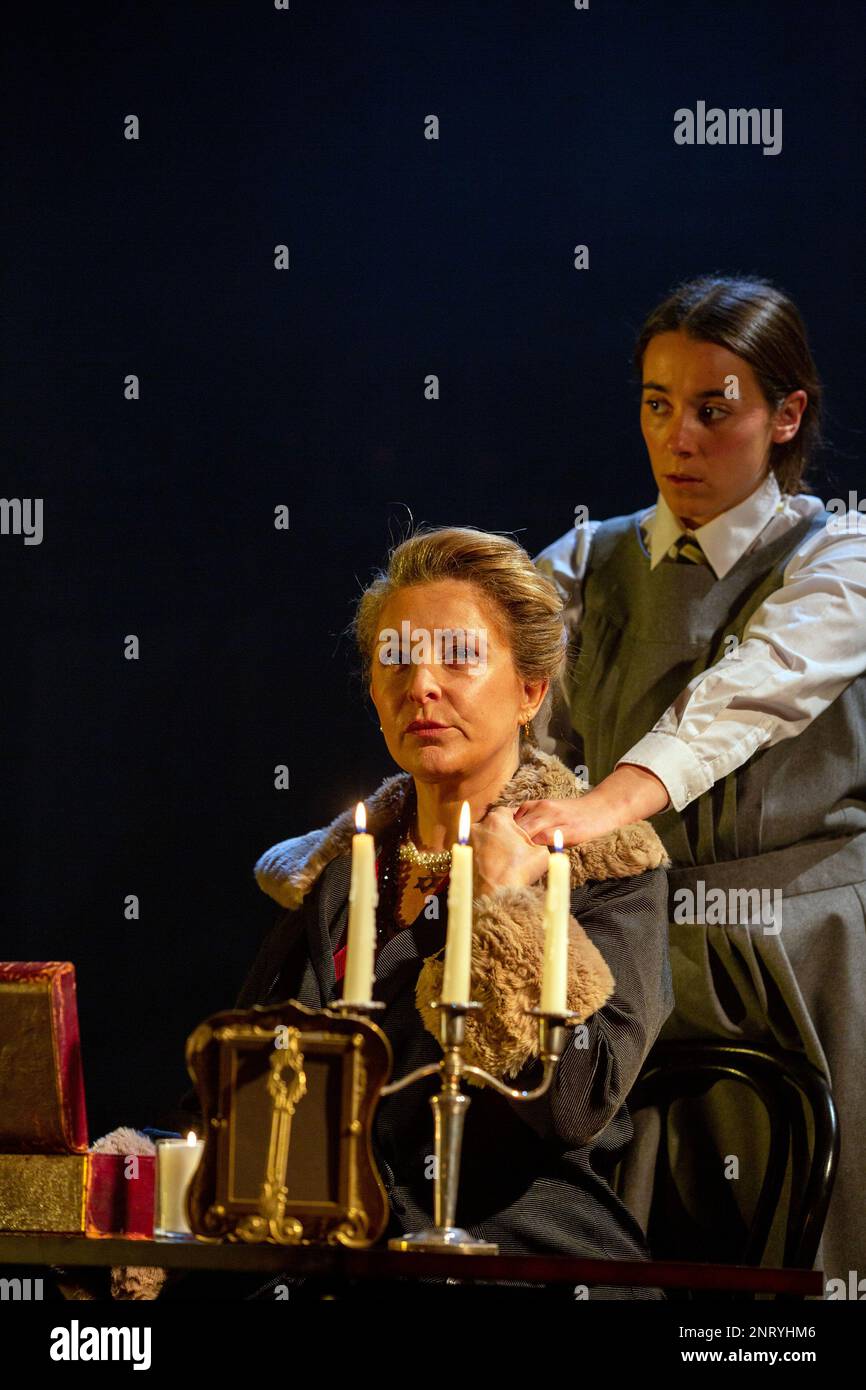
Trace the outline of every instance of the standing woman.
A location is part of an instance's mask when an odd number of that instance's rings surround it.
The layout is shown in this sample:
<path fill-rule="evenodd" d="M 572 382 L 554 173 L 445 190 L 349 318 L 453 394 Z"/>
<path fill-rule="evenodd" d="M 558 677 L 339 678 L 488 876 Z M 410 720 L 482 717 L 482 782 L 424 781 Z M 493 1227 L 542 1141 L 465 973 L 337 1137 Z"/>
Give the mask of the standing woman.
<path fill-rule="evenodd" d="M 535 564 L 558 585 L 566 604 L 573 659 L 535 725 L 540 744 L 573 767 L 586 766 L 593 789 L 566 809 L 544 800 L 520 807 L 517 821 L 538 843 L 549 843 L 557 824 L 571 845 L 649 815 L 671 857 L 669 911 L 675 1008 L 661 1036 L 751 1041 L 803 1052 L 830 1081 L 841 1121 L 840 1164 L 818 1260 L 830 1279 L 866 1271 L 866 680 L 866 516 L 828 514 L 819 498 L 804 493 L 803 473 L 819 436 L 821 391 L 801 317 L 790 299 L 763 280 L 709 277 L 682 285 L 650 314 L 639 334 L 634 354 L 642 385 L 641 427 L 658 493 L 656 503 L 633 514 L 579 525 L 541 552 Z M 719 1181 L 706 1168 L 685 1200 L 696 1228 L 735 1231 L 755 1197 L 763 1170 L 762 1116 L 744 1088 L 720 1083 L 708 1095 L 704 1115 L 716 1141 L 739 1159 L 739 1181 Z M 781 1264 L 784 1211 L 779 1213 L 764 1260 Z M 751 919 L 741 889 L 777 910 Z M 636 1195 L 651 1170 L 641 1158 L 629 1177 Z M 700 907 L 720 887 L 728 907 L 715 914 Z"/>

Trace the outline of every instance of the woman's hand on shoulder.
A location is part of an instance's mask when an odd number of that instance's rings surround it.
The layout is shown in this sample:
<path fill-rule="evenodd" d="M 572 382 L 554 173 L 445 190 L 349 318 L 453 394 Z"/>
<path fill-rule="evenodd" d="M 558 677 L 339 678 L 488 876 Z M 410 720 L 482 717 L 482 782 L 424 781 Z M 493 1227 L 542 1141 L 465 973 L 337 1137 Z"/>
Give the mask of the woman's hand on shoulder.
<path fill-rule="evenodd" d="M 495 807 L 488 812 L 482 820 L 472 825 L 470 834 L 475 875 L 474 890 L 476 897 L 503 887 L 521 887 L 533 884 L 546 874 L 548 862 L 548 852 L 544 846 L 535 844 L 515 820 L 515 807 Z"/>
<path fill-rule="evenodd" d="M 516 821 L 534 843 L 553 845 L 555 828 L 562 830 L 564 846 L 574 845 L 606 835 L 622 826 L 644 819 L 666 809 L 669 803 L 666 787 L 657 776 L 648 769 L 633 764 L 621 764 L 596 786 L 578 798 L 558 800 L 548 799 L 526 801 L 515 809 Z"/>
<path fill-rule="evenodd" d="M 541 846 L 554 846 L 554 830 L 559 829 L 562 833 L 564 846 L 574 845 L 606 833 L 610 827 L 597 828 L 604 821 L 598 809 L 586 806 L 587 796 L 579 799 L 540 799 L 523 802 L 515 810 L 515 822 L 533 842 Z"/>

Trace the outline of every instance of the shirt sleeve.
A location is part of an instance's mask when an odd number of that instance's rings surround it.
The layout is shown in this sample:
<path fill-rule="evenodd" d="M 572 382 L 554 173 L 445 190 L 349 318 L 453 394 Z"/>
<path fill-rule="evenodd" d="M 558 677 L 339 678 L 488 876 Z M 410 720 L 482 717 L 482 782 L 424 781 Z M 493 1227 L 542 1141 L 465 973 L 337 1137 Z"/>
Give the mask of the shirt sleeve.
<path fill-rule="evenodd" d="M 583 614 L 582 589 L 592 537 L 600 522 L 589 521 L 565 534 L 535 557 L 534 562 L 539 571 L 553 582 L 564 603 L 564 619 L 569 642 L 567 659 L 571 661 Z M 539 747 L 545 752 L 556 756 L 575 773 L 586 772 L 580 761 L 579 741 L 575 738 L 566 686 L 567 667 L 565 665 L 558 680 L 553 683 L 533 723 L 533 728 Z"/>
<path fill-rule="evenodd" d="M 802 547 L 786 567 L 782 585 L 761 604 L 745 627 L 742 641 L 731 653 L 692 680 L 652 728 L 618 762 L 647 767 L 664 783 L 673 806 L 678 812 L 762 748 L 799 734 L 866 668 L 866 518 L 852 512 Z"/>
<path fill-rule="evenodd" d="M 615 979 L 614 991 L 607 1003 L 581 1025 L 566 1031 L 567 1041 L 547 1093 L 536 1101 L 508 1100 L 517 1114 L 544 1139 L 555 1141 L 567 1148 L 583 1147 L 595 1140 L 619 1112 L 639 1074 L 644 1061 L 674 1005 L 668 943 L 668 891 L 666 871 L 658 867 L 628 879 L 607 880 L 572 892 L 572 912 L 606 961 Z M 520 1089 L 532 1089 L 541 1079 L 544 1065 L 537 1059 L 511 1084 Z"/>

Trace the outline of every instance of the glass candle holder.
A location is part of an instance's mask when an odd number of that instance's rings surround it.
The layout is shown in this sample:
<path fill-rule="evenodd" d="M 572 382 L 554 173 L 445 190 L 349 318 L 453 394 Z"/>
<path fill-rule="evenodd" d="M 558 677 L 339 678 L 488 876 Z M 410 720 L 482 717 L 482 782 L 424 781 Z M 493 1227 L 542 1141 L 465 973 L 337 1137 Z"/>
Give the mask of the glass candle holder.
<path fill-rule="evenodd" d="M 183 1138 L 157 1140 L 154 1224 L 154 1237 L 167 1238 L 189 1236 L 191 1232 L 187 1216 L 186 1201 L 188 1189 L 202 1156 L 204 1141 L 193 1138 L 193 1142 Z"/>

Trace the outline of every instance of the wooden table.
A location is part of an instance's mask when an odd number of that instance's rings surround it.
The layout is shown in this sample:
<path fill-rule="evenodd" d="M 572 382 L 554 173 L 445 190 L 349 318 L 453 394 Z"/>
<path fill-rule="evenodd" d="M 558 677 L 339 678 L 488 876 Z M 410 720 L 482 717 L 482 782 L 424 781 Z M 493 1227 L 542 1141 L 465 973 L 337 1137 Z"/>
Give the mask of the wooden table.
<path fill-rule="evenodd" d="M 797 1298 L 824 1295 L 823 1271 L 680 1262 L 611 1261 L 554 1256 L 475 1255 L 399 1252 L 380 1247 L 354 1251 L 343 1247 L 301 1247 L 200 1241 L 193 1237 L 177 1240 L 150 1240 L 72 1235 L 0 1233 L 0 1265 L 56 1266 L 61 1267 L 160 1266 L 167 1269 L 241 1271 L 352 1279 L 394 1279 L 438 1276 L 474 1281 L 518 1280 L 542 1284 L 620 1285 L 675 1289 L 778 1293 Z"/>

